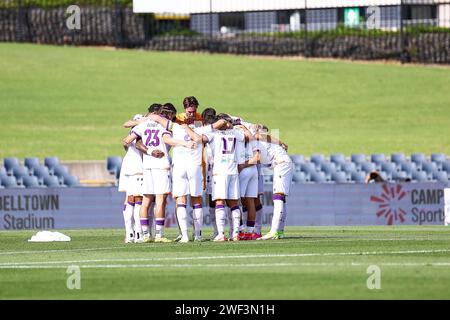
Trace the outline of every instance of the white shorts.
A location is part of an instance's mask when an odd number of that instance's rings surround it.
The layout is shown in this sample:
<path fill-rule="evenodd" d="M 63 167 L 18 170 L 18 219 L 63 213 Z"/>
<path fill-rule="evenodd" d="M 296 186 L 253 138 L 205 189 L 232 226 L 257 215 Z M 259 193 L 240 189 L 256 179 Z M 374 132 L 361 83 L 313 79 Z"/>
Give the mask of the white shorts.
<path fill-rule="evenodd" d="M 170 169 L 157 169 L 151 168 L 153 169 L 144 169 L 142 194 L 146 195 L 148 194 L 152 195 L 156 195 L 167 194 L 171 192 L 171 184 Z"/>
<path fill-rule="evenodd" d="M 203 192 L 203 181 L 202 166 L 198 165 L 196 166 L 184 163 L 174 163 L 172 171 L 172 182 L 173 186 L 172 191 L 172 197 L 178 197 L 186 195 L 190 195 L 196 197 L 202 196 Z"/>
<path fill-rule="evenodd" d="M 281 193 L 287 196 L 289 195 L 290 187 L 292 182 L 293 172 L 293 164 L 290 162 L 285 162 L 280 164 L 279 164 L 274 167 L 273 182 L 273 193 Z"/>
<path fill-rule="evenodd" d="M 239 173 L 239 183 L 240 195 L 241 197 L 245 197 L 256 198 L 258 194 L 258 171 L 256 167 L 257 166 L 251 166 L 246 168 Z"/>
<path fill-rule="evenodd" d="M 214 201 L 218 199 L 223 200 L 238 200 L 240 196 L 239 187 L 239 180 L 238 175 L 213 175 L 211 184 L 212 188 L 212 200 Z"/>
<path fill-rule="evenodd" d="M 261 165 L 257 165 L 258 177 L 258 195 L 264 194 L 264 177 L 262 173 L 262 170 Z"/>
<path fill-rule="evenodd" d="M 119 180 L 118 191 L 121 192 L 126 192 L 127 196 L 131 196 L 131 195 L 135 196 L 142 195 L 143 175 L 135 174 L 137 175 L 129 175 L 123 174 L 121 173 Z"/>

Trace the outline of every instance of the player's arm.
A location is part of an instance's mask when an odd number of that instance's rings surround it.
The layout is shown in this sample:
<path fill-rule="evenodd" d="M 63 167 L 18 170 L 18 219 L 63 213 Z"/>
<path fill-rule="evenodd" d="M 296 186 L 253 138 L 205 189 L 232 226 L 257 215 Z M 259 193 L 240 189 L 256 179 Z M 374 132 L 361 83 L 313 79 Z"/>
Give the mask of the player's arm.
<path fill-rule="evenodd" d="M 145 154 L 146 154 L 148 149 L 144 144 L 142 141 L 142 139 L 137 139 L 135 145 L 136 149 L 140 151 Z"/>
<path fill-rule="evenodd" d="M 267 133 L 263 133 L 257 132 L 254 137 L 255 137 L 255 139 L 268 142 L 268 143 L 277 144 L 281 146 L 287 151 L 289 146 L 280 140 Z"/>
<path fill-rule="evenodd" d="M 130 120 L 126 121 L 123 125 L 123 127 L 127 128 L 131 128 L 138 125 L 143 122 L 147 121 L 150 118 L 144 117 L 138 120 Z"/>
<path fill-rule="evenodd" d="M 221 119 L 217 121 L 211 125 L 212 127 L 212 129 L 217 130 L 223 127 L 227 124 L 227 121 L 223 119 Z"/>
<path fill-rule="evenodd" d="M 182 124 L 184 125 L 181 125 L 186 132 L 189 136 L 193 142 L 194 141 L 196 143 L 202 143 L 202 136 L 201 136 L 192 130 L 187 124 Z"/>
<path fill-rule="evenodd" d="M 244 134 L 245 140 L 247 142 L 251 141 L 252 139 L 253 141 L 253 136 L 246 126 L 242 125 L 237 125 L 236 127 L 242 130 Z"/>
<path fill-rule="evenodd" d="M 169 127 L 171 125 L 171 121 L 165 118 L 155 114 L 151 114 L 147 116 L 149 117 L 148 118 L 158 123 L 165 128 L 167 129 L 165 130 L 170 130 Z"/>
<path fill-rule="evenodd" d="M 131 133 L 123 139 L 123 144 L 124 146 L 128 146 L 139 137 L 138 136 L 136 133 L 133 132 Z"/>
<path fill-rule="evenodd" d="M 238 166 L 238 171 L 240 172 L 244 169 L 260 163 L 261 159 L 261 155 L 259 150 L 256 150 L 254 153 L 253 157 L 246 161 L 244 162 L 246 163 L 240 164 Z"/>
<path fill-rule="evenodd" d="M 174 139 L 168 132 L 164 134 L 163 134 L 162 138 L 164 143 L 174 147 L 177 146 L 183 146 L 190 149 L 195 149 L 196 147 L 196 143 L 193 141 L 185 141 Z"/>

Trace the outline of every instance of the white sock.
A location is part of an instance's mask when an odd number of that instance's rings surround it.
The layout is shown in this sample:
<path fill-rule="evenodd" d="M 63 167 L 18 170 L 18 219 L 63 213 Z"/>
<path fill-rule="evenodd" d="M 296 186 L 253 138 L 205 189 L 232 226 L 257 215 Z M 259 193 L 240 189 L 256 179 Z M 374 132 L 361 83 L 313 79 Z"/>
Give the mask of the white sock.
<path fill-rule="evenodd" d="M 164 227 L 165 219 L 163 218 L 156 218 L 155 221 L 156 226 L 155 229 L 155 237 L 163 237 L 164 235 Z"/>
<path fill-rule="evenodd" d="M 239 234 L 239 230 L 241 218 L 241 211 L 239 207 L 240 206 L 236 206 L 231 208 L 232 220 L 232 236 L 233 238 L 237 236 Z"/>
<path fill-rule="evenodd" d="M 149 232 L 151 235 L 154 228 L 154 210 L 155 204 L 154 202 L 150 204 L 148 211 L 148 217 L 149 221 L 148 225 L 149 229 Z"/>
<path fill-rule="evenodd" d="M 218 235 L 224 235 L 224 231 L 226 222 L 226 213 L 225 209 L 223 205 L 216 205 L 215 212 Z"/>
<path fill-rule="evenodd" d="M 139 210 L 135 210 L 133 211 L 134 223 L 134 230 L 136 234 L 142 235 L 143 232 L 140 217 L 140 210 L 141 206 L 140 205 Z"/>
<path fill-rule="evenodd" d="M 255 223 L 254 232 L 258 234 L 261 234 L 262 224 L 263 206 L 261 205 L 256 207 L 256 214 Z"/>
<path fill-rule="evenodd" d="M 284 229 L 286 221 L 287 211 L 286 202 L 284 202 L 283 205 L 283 210 L 280 223 L 279 227 L 279 231 L 284 231 Z"/>
<path fill-rule="evenodd" d="M 282 218 L 283 212 L 283 208 L 284 204 L 282 195 L 274 194 L 273 197 L 273 213 L 272 224 L 270 232 L 275 232 L 279 231 L 280 222 Z"/>
<path fill-rule="evenodd" d="M 187 216 L 187 214 L 186 205 L 181 203 L 177 205 L 177 209 L 176 212 L 179 225 L 182 236 L 182 237 L 187 238 L 188 236 Z"/>
<path fill-rule="evenodd" d="M 233 236 L 233 220 L 232 213 L 229 207 L 226 207 L 226 215 L 228 220 L 229 232 L 229 238 L 232 238 Z"/>
<path fill-rule="evenodd" d="M 215 210 L 217 209 L 213 208 L 210 207 L 209 209 L 209 213 L 211 221 L 211 225 L 213 226 L 214 234 L 216 234 L 218 233 L 217 229 L 216 218 Z"/>
<path fill-rule="evenodd" d="M 134 207 L 131 205 L 127 203 L 125 203 L 124 206 L 123 215 L 124 219 L 125 229 L 127 237 L 132 237 L 134 236 L 133 223 L 133 211 Z"/>
<path fill-rule="evenodd" d="M 247 226 L 248 214 L 248 210 L 244 207 L 243 207 L 241 215 L 239 230 L 240 231 L 244 232 L 247 229 L 246 224 Z"/>
<path fill-rule="evenodd" d="M 196 204 L 198 205 L 194 205 L 193 212 L 194 231 L 196 237 L 200 237 L 203 223 L 203 209 L 201 204 Z"/>

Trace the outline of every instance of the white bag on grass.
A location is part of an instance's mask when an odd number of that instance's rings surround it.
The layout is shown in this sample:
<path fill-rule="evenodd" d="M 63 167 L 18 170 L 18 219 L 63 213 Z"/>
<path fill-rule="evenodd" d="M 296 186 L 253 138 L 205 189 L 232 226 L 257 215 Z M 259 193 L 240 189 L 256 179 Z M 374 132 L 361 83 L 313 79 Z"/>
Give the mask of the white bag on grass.
<path fill-rule="evenodd" d="M 59 232 L 45 231 L 40 231 L 36 233 L 38 234 L 32 236 L 28 241 L 29 242 L 45 242 L 64 241 L 71 241 L 71 238 Z"/>

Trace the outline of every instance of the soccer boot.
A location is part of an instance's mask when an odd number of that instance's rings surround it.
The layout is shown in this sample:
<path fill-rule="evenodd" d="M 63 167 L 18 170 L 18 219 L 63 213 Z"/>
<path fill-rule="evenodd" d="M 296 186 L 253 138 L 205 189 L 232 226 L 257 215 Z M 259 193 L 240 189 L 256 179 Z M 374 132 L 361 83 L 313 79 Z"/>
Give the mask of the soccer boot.
<path fill-rule="evenodd" d="M 183 238 L 182 234 L 178 234 L 178 235 L 174 240 L 174 242 L 178 242 Z"/>
<path fill-rule="evenodd" d="M 189 238 L 187 237 L 182 237 L 177 241 L 180 243 L 188 243 L 189 242 Z"/>
<path fill-rule="evenodd" d="M 194 236 L 194 240 L 192 241 L 197 242 L 202 242 L 203 241 L 201 236 Z"/>
<path fill-rule="evenodd" d="M 147 234 L 144 234 L 142 238 L 144 243 L 149 243 L 151 242 L 151 238 L 149 233 L 145 233 Z"/>
<path fill-rule="evenodd" d="M 143 237 L 141 233 L 136 233 L 136 235 L 134 239 L 134 242 L 137 243 L 142 243 L 144 242 Z"/>
<path fill-rule="evenodd" d="M 281 230 L 276 233 L 278 235 L 278 239 L 283 239 L 285 237 L 284 230 Z"/>
<path fill-rule="evenodd" d="M 155 237 L 154 242 L 157 243 L 170 243 L 173 241 L 164 237 Z"/>
<path fill-rule="evenodd" d="M 217 242 L 221 242 L 228 241 L 228 239 L 223 235 L 218 234 L 212 241 Z"/>
<path fill-rule="evenodd" d="M 262 237 L 261 233 L 257 233 L 253 232 L 253 234 L 252 232 L 248 238 L 248 240 L 257 240 Z"/>
<path fill-rule="evenodd" d="M 135 241 L 134 237 L 134 233 L 132 233 L 130 234 L 125 237 L 125 243 L 134 243 Z"/>
<path fill-rule="evenodd" d="M 265 235 L 257 239 L 260 240 L 274 240 L 279 239 L 277 233 L 278 232 L 270 232 Z"/>

